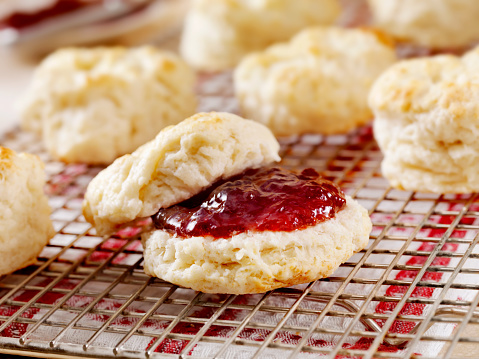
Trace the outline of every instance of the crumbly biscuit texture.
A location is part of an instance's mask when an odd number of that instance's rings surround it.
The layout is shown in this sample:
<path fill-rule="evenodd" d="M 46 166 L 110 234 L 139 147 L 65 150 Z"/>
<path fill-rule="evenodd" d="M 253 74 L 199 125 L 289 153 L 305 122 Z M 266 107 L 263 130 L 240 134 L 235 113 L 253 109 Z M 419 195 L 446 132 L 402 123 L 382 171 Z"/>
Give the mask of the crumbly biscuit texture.
<path fill-rule="evenodd" d="M 438 48 L 466 46 L 473 42 L 479 40 L 479 28 L 476 23 L 479 16 L 479 2 L 474 0 L 368 0 L 371 8 L 375 25 L 400 40 L 409 41 L 424 46 Z"/>
<path fill-rule="evenodd" d="M 43 164 L 37 156 L 24 153 L 17 154 L 11 149 L 0 147 L 0 226 L 1 230 L 0 235 L 0 275 L 8 274 L 36 262 L 36 258 L 43 248 L 54 234 L 52 223 L 50 219 L 51 210 L 48 204 L 48 200 L 43 191 L 43 187 L 45 183 L 45 177 Z"/>
<path fill-rule="evenodd" d="M 179 237 L 162 230 L 158 230 L 142 235 L 144 251 L 144 270 L 148 274 L 181 286 L 204 292 L 242 294 L 265 292 L 272 289 L 310 282 L 331 275 L 338 266 L 367 245 L 372 223 L 366 210 L 348 196 L 346 208 L 338 212 L 334 218 L 305 229 L 288 232 L 245 232 L 223 239 L 214 239 L 210 237 Z"/>
<path fill-rule="evenodd" d="M 242 112 L 246 117 L 256 120 L 270 127 L 276 135 L 287 135 L 313 132 L 326 134 L 343 133 L 372 119 L 372 114 L 367 104 L 367 95 L 372 84 L 381 72 L 397 60 L 391 41 L 380 33 L 367 29 L 359 29 L 325 28 L 319 27 L 305 30 L 296 36 L 288 43 L 275 45 L 264 51 L 247 56 L 240 64 L 234 74 L 235 88 Z"/>
<path fill-rule="evenodd" d="M 95 226 L 98 233 L 103 234 L 114 231 L 119 225 L 127 223 L 138 218 L 151 216 L 161 208 L 170 206 L 191 197 L 221 178 L 228 178 L 249 168 L 257 168 L 279 160 L 279 145 L 273 135 L 265 126 L 232 114 L 215 112 L 197 114 L 175 126 L 171 126 L 161 131 L 154 140 L 144 145 L 130 155 L 126 155 L 118 159 L 94 178 L 89 185 L 85 197 L 83 212 L 87 220 Z"/>
<path fill-rule="evenodd" d="M 340 14 L 340 6 L 338 0 L 206 0 L 193 0 L 191 9 L 186 19 L 181 44 L 181 52 L 184 58 L 195 67 L 205 70 L 220 70 L 234 67 L 241 59 L 245 55 L 253 51 L 261 50 L 276 42 L 285 41 L 302 29 L 309 26 L 332 24 Z"/>
<path fill-rule="evenodd" d="M 369 103 L 375 114 L 374 135 L 384 155 L 382 170 L 384 175 L 394 187 L 402 189 L 441 193 L 464 193 L 479 191 L 479 144 L 477 140 L 479 131 L 479 48 L 467 53 L 463 58 L 447 55 L 403 61 L 390 68 L 377 81 L 370 92 Z"/>
<path fill-rule="evenodd" d="M 54 157 L 67 162 L 81 162 L 93 164 L 109 164 L 117 157 L 133 151 L 139 146 L 152 139 L 162 128 L 174 124 L 195 113 L 197 102 L 193 91 L 195 78 L 193 71 L 176 55 L 150 47 L 144 47 L 129 49 L 118 47 L 110 48 L 101 47 L 92 49 L 80 48 L 70 48 L 57 51 L 42 62 L 35 72 L 31 85 L 21 103 L 22 128 L 42 133 L 46 148 Z"/>

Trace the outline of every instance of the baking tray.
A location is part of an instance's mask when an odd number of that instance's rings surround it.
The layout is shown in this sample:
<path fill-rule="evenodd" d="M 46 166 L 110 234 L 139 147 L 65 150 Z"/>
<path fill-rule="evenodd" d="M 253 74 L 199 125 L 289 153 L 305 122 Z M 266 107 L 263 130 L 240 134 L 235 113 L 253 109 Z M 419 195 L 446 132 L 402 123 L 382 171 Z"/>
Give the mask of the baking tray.
<path fill-rule="evenodd" d="M 142 251 L 139 235 L 148 221 L 141 222 L 110 237 L 99 237 L 81 215 L 81 205 L 84 192 L 89 182 L 102 168 L 78 164 L 67 165 L 50 159 L 36 135 L 16 129 L 5 135 L 0 143 L 13 149 L 37 154 L 44 161 L 48 179 L 46 189 L 53 211 L 51 216 L 57 233 L 32 266 L 0 278 L 0 353 L 48 357 L 130 358 L 294 358 L 328 357 L 333 358 L 452 358 L 479 357 L 478 314 L 475 310 L 479 300 L 479 251 L 476 247 L 479 237 L 479 199 L 477 195 L 433 195 L 392 189 L 380 173 L 381 154 L 373 138 L 370 125 L 344 135 L 324 136 L 313 134 L 281 138 L 281 166 L 294 169 L 312 167 L 321 172 L 369 210 L 374 225 L 368 246 L 345 263 L 330 277 L 308 284 L 275 290 L 268 293 L 242 296 L 205 294 L 182 288 L 144 274 L 142 267 Z M 202 75 L 199 83 L 200 109 L 237 112 L 237 104 L 233 96 L 230 73 Z"/>

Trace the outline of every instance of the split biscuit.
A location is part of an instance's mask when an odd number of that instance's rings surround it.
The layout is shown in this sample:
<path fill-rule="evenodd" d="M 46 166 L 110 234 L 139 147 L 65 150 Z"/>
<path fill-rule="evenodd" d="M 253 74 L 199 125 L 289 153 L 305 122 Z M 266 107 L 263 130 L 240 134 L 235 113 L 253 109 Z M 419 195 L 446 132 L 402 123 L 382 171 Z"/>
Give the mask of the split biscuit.
<path fill-rule="evenodd" d="M 168 208 L 189 199 L 221 180 L 226 180 L 249 169 L 264 167 L 278 160 L 279 144 L 269 130 L 261 124 L 226 113 L 202 113 L 161 131 L 155 139 L 141 147 L 131 155 L 122 156 L 90 182 L 86 193 L 83 212 L 86 219 L 95 226 L 99 234 L 106 234 L 135 219 L 155 215 L 161 208 Z M 180 235 L 164 228 L 151 230 L 142 235 L 145 272 L 177 285 L 205 292 L 242 294 L 263 292 L 277 288 L 308 282 L 330 275 L 338 266 L 367 245 L 371 224 L 367 211 L 346 195 L 344 205 L 333 218 L 305 228 L 291 231 L 257 231 L 249 230 L 218 238 L 208 234 L 201 236 Z M 238 223 L 246 219 L 238 216 Z"/>

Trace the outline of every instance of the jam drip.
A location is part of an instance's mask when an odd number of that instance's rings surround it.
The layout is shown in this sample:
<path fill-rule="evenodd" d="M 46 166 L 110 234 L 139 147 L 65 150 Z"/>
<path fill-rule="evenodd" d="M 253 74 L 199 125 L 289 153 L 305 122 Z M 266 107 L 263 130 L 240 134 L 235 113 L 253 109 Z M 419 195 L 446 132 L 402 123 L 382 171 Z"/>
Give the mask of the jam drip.
<path fill-rule="evenodd" d="M 166 209 L 162 209 L 152 217 L 156 228 L 165 230 L 183 237 L 198 236 L 211 236 L 215 238 L 226 238 L 239 233 L 249 231 L 292 231 L 305 228 L 333 218 L 338 211 L 344 208 L 346 201 L 344 195 L 338 187 L 333 183 L 320 177 L 314 169 L 305 169 L 299 174 L 279 168 L 265 168 L 249 170 L 240 175 L 217 183 L 201 193 L 186 201 Z"/>

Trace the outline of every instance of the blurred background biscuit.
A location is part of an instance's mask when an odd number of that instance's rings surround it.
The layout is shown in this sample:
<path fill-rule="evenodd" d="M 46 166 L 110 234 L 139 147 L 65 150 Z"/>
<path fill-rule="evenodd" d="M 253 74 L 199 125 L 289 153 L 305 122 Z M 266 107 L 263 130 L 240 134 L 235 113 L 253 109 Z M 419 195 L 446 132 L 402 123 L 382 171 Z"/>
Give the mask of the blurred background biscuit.
<path fill-rule="evenodd" d="M 45 176 L 43 163 L 37 156 L 25 153 L 17 153 L 11 149 L 0 146 L 0 225 L 1 229 L 0 236 L 0 275 L 8 274 L 31 264 L 35 263 L 37 257 L 43 248 L 55 234 L 50 217 L 51 210 L 48 204 L 48 200 L 42 189 L 45 183 Z"/>
<path fill-rule="evenodd" d="M 395 49 L 388 38 L 377 32 L 365 29 L 348 29 L 332 27 L 318 27 L 304 30 L 293 38 L 290 42 L 274 45 L 263 51 L 249 55 L 239 64 L 234 74 L 234 84 L 241 111 L 244 116 L 258 121 L 266 125 L 277 135 L 287 135 L 311 132 L 329 134 L 346 132 L 371 120 L 372 114 L 367 103 L 367 97 L 370 87 L 379 74 L 396 61 Z"/>
<path fill-rule="evenodd" d="M 192 70 L 175 54 L 147 46 L 129 49 L 119 47 L 73 48 L 58 50 L 43 61 L 35 71 L 30 87 L 25 94 L 21 104 L 22 128 L 41 133 L 46 147 L 52 156 L 67 162 L 81 162 L 93 164 L 109 164 L 117 157 L 133 151 L 139 146 L 153 138 L 162 128 L 174 124 L 195 113 L 197 103 L 194 91 L 195 76 Z"/>

